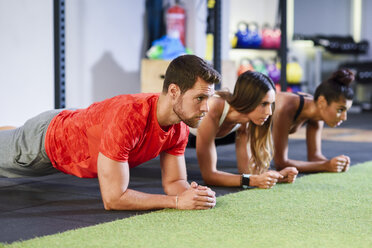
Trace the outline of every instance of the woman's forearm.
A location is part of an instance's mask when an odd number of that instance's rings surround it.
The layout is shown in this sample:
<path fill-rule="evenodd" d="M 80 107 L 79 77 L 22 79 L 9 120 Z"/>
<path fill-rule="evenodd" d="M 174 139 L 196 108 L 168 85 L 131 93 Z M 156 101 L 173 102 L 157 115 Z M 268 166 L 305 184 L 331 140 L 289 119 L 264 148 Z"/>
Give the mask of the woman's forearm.
<path fill-rule="evenodd" d="M 326 171 L 326 163 L 328 163 L 328 160 L 324 161 L 325 160 L 317 161 L 304 161 L 288 159 L 286 160 L 279 161 L 275 160 L 275 166 L 277 170 L 281 170 L 287 167 L 295 167 L 301 173 L 318 172 L 322 172 Z"/>
<path fill-rule="evenodd" d="M 228 187 L 240 187 L 241 185 L 241 176 L 240 174 L 236 174 L 215 170 L 217 171 L 208 171 L 202 172 L 202 176 L 204 181 L 207 185 L 219 186 Z"/>

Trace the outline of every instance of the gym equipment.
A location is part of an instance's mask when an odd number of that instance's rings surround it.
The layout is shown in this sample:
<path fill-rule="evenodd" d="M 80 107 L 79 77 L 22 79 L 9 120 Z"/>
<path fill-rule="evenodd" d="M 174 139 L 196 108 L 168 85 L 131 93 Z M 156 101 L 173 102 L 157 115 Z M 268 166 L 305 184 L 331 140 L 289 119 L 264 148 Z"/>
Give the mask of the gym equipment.
<path fill-rule="evenodd" d="M 369 49 L 369 43 L 366 39 L 359 42 L 355 42 L 353 38 L 349 36 L 321 35 L 309 36 L 298 34 L 293 35 L 294 40 L 312 40 L 316 46 L 322 46 L 328 51 L 332 53 L 339 54 L 367 54 Z"/>
<path fill-rule="evenodd" d="M 252 62 L 253 67 L 255 71 L 259 72 L 265 75 L 268 75 L 268 70 L 267 72 L 266 64 L 263 58 L 257 57 L 259 58 L 255 58 Z"/>
<path fill-rule="evenodd" d="M 275 84 L 276 92 L 281 92 L 281 85 L 279 84 Z M 294 92 L 292 90 L 292 86 L 288 85 L 287 86 L 286 92 Z"/>
<path fill-rule="evenodd" d="M 347 68 L 353 71 L 355 75 L 355 79 L 357 83 L 368 84 L 372 84 L 372 61 L 370 60 L 368 61 L 352 62 L 348 63 L 344 63 L 339 66 L 339 68 Z"/>
<path fill-rule="evenodd" d="M 274 83 L 279 83 L 280 79 L 280 70 L 276 65 L 275 59 L 272 59 L 267 61 L 267 66 L 268 76 L 272 79 Z"/>
<path fill-rule="evenodd" d="M 290 92 L 296 93 L 301 91 L 301 86 L 298 84 L 289 84 L 288 87 L 287 92 L 289 89 L 289 93 Z"/>
<path fill-rule="evenodd" d="M 207 4 L 208 8 L 207 15 L 207 19 L 206 38 L 206 52 L 205 59 L 209 61 L 212 61 L 213 57 L 214 41 L 214 31 L 215 33 L 214 26 L 214 21 L 215 21 L 214 17 L 214 13 L 215 1 L 213 0 L 208 0 Z"/>
<path fill-rule="evenodd" d="M 271 49 L 278 49 L 280 48 L 281 32 L 279 28 L 276 27 L 272 29 L 270 25 L 266 23 L 262 28 L 261 35 L 262 33 L 262 42 L 261 46 L 262 48 Z"/>
<path fill-rule="evenodd" d="M 301 82 L 303 72 L 302 69 L 301 65 L 297 62 L 297 58 L 296 57 L 292 57 L 289 59 L 289 63 L 288 61 L 286 69 L 287 79 L 287 83 L 290 84 L 300 84 Z M 281 67 L 281 65 L 280 63 L 276 63 L 277 67 L 280 71 Z"/>
<path fill-rule="evenodd" d="M 248 35 L 249 47 L 252 48 L 258 48 L 261 46 L 262 42 L 262 38 L 260 33 L 259 30 L 258 24 L 254 22 L 252 22 L 248 24 Z"/>
<path fill-rule="evenodd" d="M 237 74 L 238 76 L 243 73 L 247 71 L 254 71 L 254 66 L 253 68 L 252 61 L 248 58 L 242 58 L 240 62 L 240 66 L 239 66 Z"/>
<path fill-rule="evenodd" d="M 248 24 L 244 22 L 239 22 L 238 25 L 238 30 L 235 35 L 237 40 L 236 48 L 246 48 L 249 46 L 248 37 Z"/>
<path fill-rule="evenodd" d="M 253 23 L 239 22 L 238 25 L 238 30 L 236 33 L 237 41 L 236 48 L 258 48 L 260 47 L 262 42 L 262 38 L 259 32 L 259 29 L 257 23 L 251 22 Z"/>
<path fill-rule="evenodd" d="M 302 68 L 295 57 L 291 57 L 288 63 L 287 64 L 286 72 L 287 74 L 287 82 L 290 84 L 298 84 L 301 82 L 302 76 L 303 73 Z"/>
<path fill-rule="evenodd" d="M 231 42 L 230 40 L 231 46 L 232 48 L 236 48 L 237 46 L 237 37 L 234 33 L 234 35 L 231 40 Z"/>

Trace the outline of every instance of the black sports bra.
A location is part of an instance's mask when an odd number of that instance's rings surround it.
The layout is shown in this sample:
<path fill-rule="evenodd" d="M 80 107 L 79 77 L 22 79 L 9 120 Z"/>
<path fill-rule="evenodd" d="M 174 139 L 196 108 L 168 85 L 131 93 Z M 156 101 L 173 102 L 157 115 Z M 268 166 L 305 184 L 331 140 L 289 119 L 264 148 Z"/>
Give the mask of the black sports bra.
<path fill-rule="evenodd" d="M 300 114 L 303 108 L 304 104 L 304 95 L 300 94 L 296 94 L 300 97 L 300 103 L 298 108 L 294 117 L 294 120 L 292 121 L 296 121 L 296 120 Z"/>

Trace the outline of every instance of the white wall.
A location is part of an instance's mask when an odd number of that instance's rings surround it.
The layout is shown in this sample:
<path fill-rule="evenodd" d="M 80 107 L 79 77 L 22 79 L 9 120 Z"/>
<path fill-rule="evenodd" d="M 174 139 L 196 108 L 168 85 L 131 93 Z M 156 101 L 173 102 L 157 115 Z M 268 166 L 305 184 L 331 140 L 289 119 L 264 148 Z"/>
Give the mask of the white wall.
<path fill-rule="evenodd" d="M 54 80 L 53 67 L 53 42 L 52 1 L 48 0 L 0 0 L 0 126 L 5 125 L 21 125 L 26 119 L 35 115 L 43 111 L 54 107 L 54 88 L 53 84 Z"/>
<path fill-rule="evenodd" d="M 81 0 L 79 1 L 67 1 L 66 11 L 67 27 L 66 32 L 67 66 L 66 84 L 67 89 L 66 94 L 68 107 L 83 107 L 87 106 L 93 102 L 102 100 L 119 94 L 134 93 L 140 92 L 140 80 L 139 76 L 140 66 L 140 61 L 143 54 L 144 38 L 145 0 L 136 1 L 126 0 L 111 0 L 107 1 L 99 0 Z"/>

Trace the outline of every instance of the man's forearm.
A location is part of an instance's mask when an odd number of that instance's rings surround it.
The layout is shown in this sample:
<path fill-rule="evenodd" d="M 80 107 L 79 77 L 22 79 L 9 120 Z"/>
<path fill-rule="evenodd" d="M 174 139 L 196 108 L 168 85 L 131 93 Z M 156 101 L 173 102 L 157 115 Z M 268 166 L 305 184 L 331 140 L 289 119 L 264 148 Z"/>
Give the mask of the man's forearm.
<path fill-rule="evenodd" d="M 137 191 L 129 189 L 127 189 L 119 198 L 115 199 L 103 199 L 104 206 L 106 210 L 146 210 L 155 209 L 172 208 L 176 208 L 176 197 L 167 195 L 155 194 L 150 194 Z"/>

